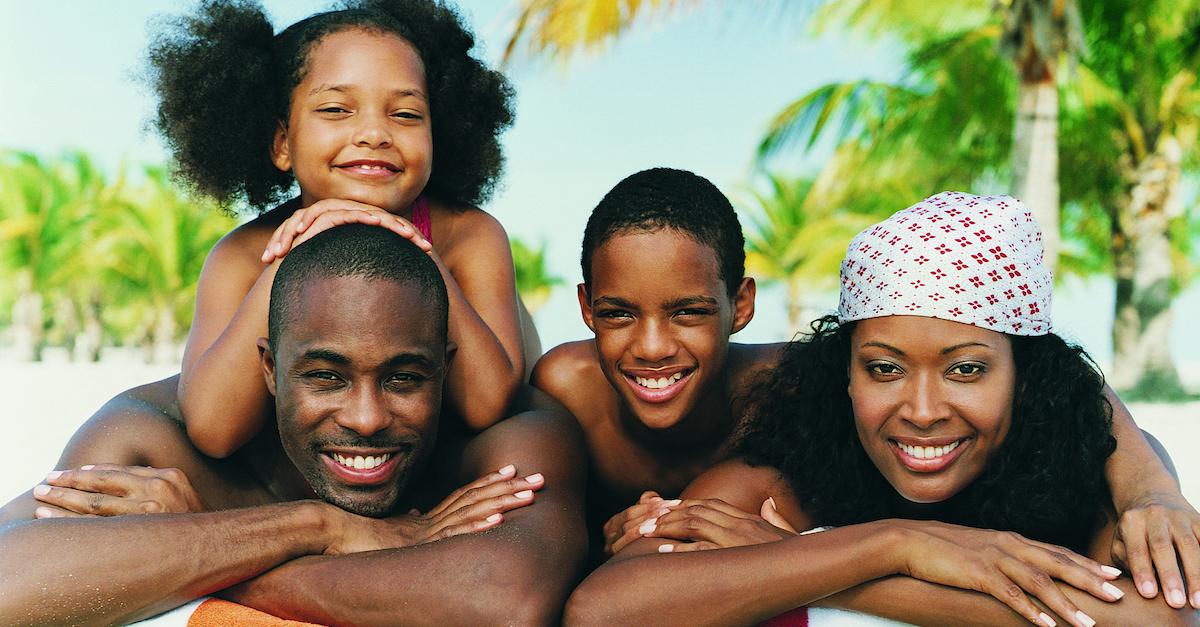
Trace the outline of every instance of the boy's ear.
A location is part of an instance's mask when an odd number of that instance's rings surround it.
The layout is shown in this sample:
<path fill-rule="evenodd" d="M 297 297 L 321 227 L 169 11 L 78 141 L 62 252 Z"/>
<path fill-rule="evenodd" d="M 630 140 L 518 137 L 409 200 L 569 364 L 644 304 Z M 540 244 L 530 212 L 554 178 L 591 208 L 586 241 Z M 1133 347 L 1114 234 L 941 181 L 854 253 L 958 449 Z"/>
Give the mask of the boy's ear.
<path fill-rule="evenodd" d="M 277 124 L 271 148 L 271 158 L 273 163 L 280 171 L 285 172 L 289 171 L 292 165 L 288 143 L 287 129 L 282 121 Z"/>
<path fill-rule="evenodd" d="M 594 332 L 595 328 L 593 322 L 592 309 L 588 292 L 587 287 L 584 283 L 579 283 L 577 287 L 577 295 L 583 320 L 586 326 Z"/>
<path fill-rule="evenodd" d="M 262 370 L 265 382 L 269 391 L 272 396 L 276 395 L 275 365 L 273 353 L 268 339 L 264 337 L 259 337 L 256 343 L 259 353 Z"/>
<path fill-rule="evenodd" d="M 756 286 L 754 278 L 750 277 L 743 277 L 734 298 L 734 313 L 732 323 L 731 335 L 740 331 L 753 319 L 755 306 Z"/>

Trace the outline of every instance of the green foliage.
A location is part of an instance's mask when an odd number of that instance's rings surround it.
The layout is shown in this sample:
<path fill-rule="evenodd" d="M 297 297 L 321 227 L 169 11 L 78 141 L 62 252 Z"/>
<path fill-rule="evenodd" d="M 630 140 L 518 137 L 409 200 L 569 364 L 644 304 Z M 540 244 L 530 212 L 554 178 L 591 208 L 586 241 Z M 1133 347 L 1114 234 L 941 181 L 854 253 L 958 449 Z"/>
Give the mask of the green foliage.
<path fill-rule="evenodd" d="M 108 182 L 85 154 L 77 152 L 47 161 L 27 152 L 0 153 L 0 281 L 5 287 L 0 293 L 0 324 L 15 324 L 13 309 L 24 294 L 40 296 L 41 320 L 27 321 L 42 328 L 28 329 L 34 336 L 71 347 L 90 319 L 101 323 L 103 339 L 131 342 L 142 342 L 156 325 L 174 330 L 169 340 L 179 341 L 190 324 L 196 281 L 208 250 L 235 223 L 211 203 L 189 198 L 173 186 L 163 168 L 149 167 L 139 174 L 140 183 L 132 185 L 122 173 L 114 182 Z M 172 312 L 169 326 L 153 319 L 162 311 Z"/>
<path fill-rule="evenodd" d="M 565 283 L 561 277 L 549 273 L 546 267 L 545 252 L 546 244 L 542 241 L 536 249 L 516 237 L 511 237 L 510 243 L 514 264 L 517 290 L 530 313 L 534 313 L 545 303 L 554 287 Z"/>

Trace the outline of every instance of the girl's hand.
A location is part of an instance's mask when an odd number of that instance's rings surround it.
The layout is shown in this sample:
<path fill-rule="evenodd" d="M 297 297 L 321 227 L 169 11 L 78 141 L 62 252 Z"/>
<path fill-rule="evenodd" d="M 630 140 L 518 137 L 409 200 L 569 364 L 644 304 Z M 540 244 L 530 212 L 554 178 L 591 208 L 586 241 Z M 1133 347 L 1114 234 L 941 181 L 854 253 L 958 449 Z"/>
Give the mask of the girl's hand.
<path fill-rule="evenodd" d="M 113 516 L 154 513 L 191 513 L 207 511 L 206 507 L 184 473 L 176 468 L 161 469 L 148 467 L 101 464 L 83 466 L 76 470 L 56 471 L 49 473 L 46 483 L 33 488 L 34 498 L 48 505 L 35 509 L 35 518 L 97 516 Z"/>
<path fill-rule="evenodd" d="M 509 465 L 497 471 L 490 473 L 453 492 L 438 505 L 425 514 L 413 510 L 407 514 L 381 519 L 360 516 L 335 508 L 341 521 L 341 530 L 336 534 L 337 542 L 326 550 L 326 554 L 342 554 L 373 550 L 413 546 L 460 535 L 483 531 L 501 524 L 505 512 L 532 504 L 534 500 L 534 492 L 544 487 L 544 479 L 540 473 L 517 479 L 515 466 Z"/>
<path fill-rule="evenodd" d="M 377 207 L 349 200 L 335 199 L 324 199 L 293 213 L 274 232 L 261 258 L 264 263 L 270 263 L 276 259 L 284 257 L 294 247 L 328 228 L 356 222 L 384 227 L 414 242 L 419 248 L 428 253 L 432 251 L 432 246 L 409 221 Z"/>
<path fill-rule="evenodd" d="M 1182 608 L 1189 602 L 1180 570 L 1181 563 L 1186 582 L 1186 590 L 1191 592 L 1191 607 L 1200 609 L 1200 515 L 1180 494 L 1149 494 L 1121 513 L 1111 547 L 1113 562 L 1128 569 L 1140 594 L 1147 599 L 1157 595 L 1156 571 L 1167 602 L 1171 607 Z"/>
<path fill-rule="evenodd" d="M 686 500 L 667 513 L 644 524 L 640 530 L 645 537 L 669 538 L 676 541 L 660 544 L 657 550 L 661 553 L 694 551 L 751 545 L 777 541 L 796 535 L 795 531 L 776 510 L 773 499 L 769 498 L 760 507 L 760 516 L 744 512 L 720 499 Z"/>
<path fill-rule="evenodd" d="M 679 505 L 681 501 L 677 499 L 668 501 L 664 500 L 656 491 L 645 491 L 640 497 L 637 503 L 610 518 L 603 527 L 605 542 L 604 552 L 606 556 L 611 556 L 619 552 L 631 542 L 643 536 L 639 528 L 648 521 L 654 519 L 667 513 L 671 507 Z"/>
<path fill-rule="evenodd" d="M 1064 548 L 1027 539 L 1015 533 L 984 530 L 930 521 L 889 520 L 903 532 L 901 573 L 926 581 L 989 594 L 1035 624 L 1051 627 L 1055 622 L 1026 595 L 1032 595 L 1053 612 L 1080 627 L 1092 627 L 1096 622 L 1079 609 L 1061 590 L 1055 580 L 1069 584 L 1102 600 L 1111 602 L 1119 600 L 1124 593 L 1107 581 L 1119 576 L 1120 572 Z"/>

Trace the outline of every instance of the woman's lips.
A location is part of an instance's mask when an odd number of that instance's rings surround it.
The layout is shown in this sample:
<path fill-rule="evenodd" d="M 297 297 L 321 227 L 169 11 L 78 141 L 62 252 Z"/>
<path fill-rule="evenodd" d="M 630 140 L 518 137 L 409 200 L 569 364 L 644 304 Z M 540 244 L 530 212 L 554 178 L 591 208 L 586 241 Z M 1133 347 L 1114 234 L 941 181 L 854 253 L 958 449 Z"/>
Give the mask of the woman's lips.
<path fill-rule="evenodd" d="M 637 374 L 623 373 L 623 377 L 638 399 L 650 403 L 662 403 L 672 400 L 681 393 L 694 373 L 696 369 L 685 369 L 669 374 L 664 373 L 660 374 L 647 372 Z"/>
<path fill-rule="evenodd" d="M 914 472 L 931 473 L 943 470 L 956 460 L 970 442 L 971 438 L 962 438 L 940 443 L 936 446 L 913 441 L 901 442 L 895 439 L 890 439 L 889 444 L 891 449 L 903 465 Z"/>

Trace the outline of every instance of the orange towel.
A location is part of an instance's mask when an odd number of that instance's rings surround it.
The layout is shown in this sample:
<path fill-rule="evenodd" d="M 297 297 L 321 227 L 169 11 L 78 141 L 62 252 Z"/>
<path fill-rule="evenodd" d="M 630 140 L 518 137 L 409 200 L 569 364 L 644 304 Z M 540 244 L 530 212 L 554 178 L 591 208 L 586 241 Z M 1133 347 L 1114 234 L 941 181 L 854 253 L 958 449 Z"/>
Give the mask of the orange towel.
<path fill-rule="evenodd" d="M 312 623 L 282 619 L 258 610 L 222 599 L 208 599 L 199 605 L 189 618 L 186 627 L 228 627 L 232 626 L 245 627 L 321 627 Z"/>

